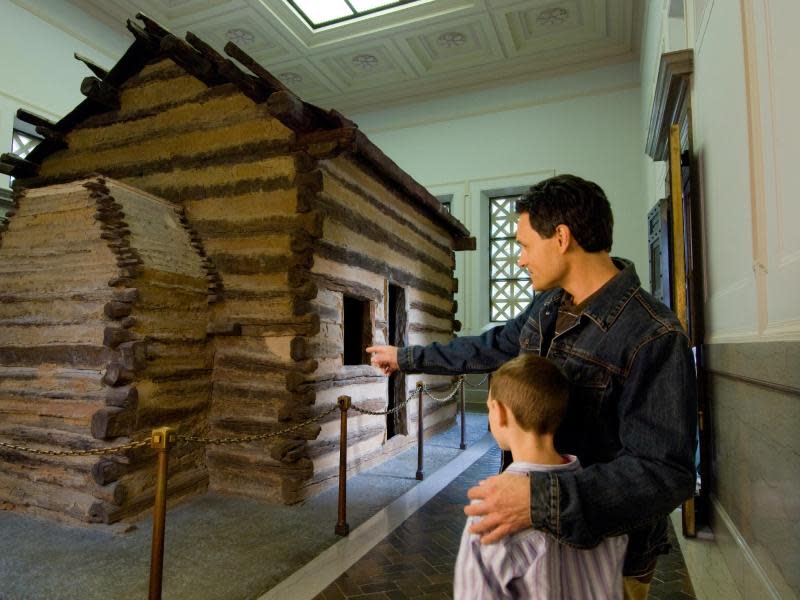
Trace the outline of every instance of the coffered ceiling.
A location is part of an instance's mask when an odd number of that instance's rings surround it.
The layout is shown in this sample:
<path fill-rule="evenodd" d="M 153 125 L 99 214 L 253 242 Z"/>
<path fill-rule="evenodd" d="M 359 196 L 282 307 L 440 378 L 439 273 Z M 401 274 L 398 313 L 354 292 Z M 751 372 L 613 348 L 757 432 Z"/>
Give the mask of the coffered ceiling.
<path fill-rule="evenodd" d="M 314 31 L 285 0 L 68 0 L 76 6 L 115 29 L 125 32 L 125 21 L 141 10 L 180 36 L 190 30 L 220 50 L 229 41 L 233 41 L 308 102 L 349 113 L 474 89 L 633 60 L 638 56 L 644 0 L 423 0 Z"/>

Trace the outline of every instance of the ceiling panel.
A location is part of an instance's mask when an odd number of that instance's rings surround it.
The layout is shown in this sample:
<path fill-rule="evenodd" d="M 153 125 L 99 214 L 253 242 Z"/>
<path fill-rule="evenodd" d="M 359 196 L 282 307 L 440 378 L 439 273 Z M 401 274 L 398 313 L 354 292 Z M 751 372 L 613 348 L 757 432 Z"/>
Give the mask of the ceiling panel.
<path fill-rule="evenodd" d="M 230 41 L 235 43 L 250 55 L 258 55 L 265 65 L 299 55 L 297 50 L 261 15 L 249 7 L 243 7 L 231 12 L 213 16 L 200 20 L 187 21 L 177 30 L 183 34 L 187 29 L 191 31 L 219 50 L 220 50 Z"/>
<path fill-rule="evenodd" d="M 124 32 L 126 18 L 131 18 L 141 9 L 179 36 L 190 30 L 219 50 L 232 40 L 305 100 L 342 111 L 365 110 L 479 88 L 637 59 L 643 16 L 642 0 L 428 0 L 314 31 L 282 0 L 68 0 L 91 15 Z"/>
<path fill-rule="evenodd" d="M 468 18 L 416 29 L 395 39 L 419 74 L 428 74 L 472 67 L 490 62 L 501 61 L 505 58 L 496 30 L 489 15 L 483 14 Z"/>
<path fill-rule="evenodd" d="M 330 96 L 341 91 L 316 67 L 306 59 L 297 60 L 278 64 L 270 71 L 294 93 L 302 98 L 316 98 Z"/>

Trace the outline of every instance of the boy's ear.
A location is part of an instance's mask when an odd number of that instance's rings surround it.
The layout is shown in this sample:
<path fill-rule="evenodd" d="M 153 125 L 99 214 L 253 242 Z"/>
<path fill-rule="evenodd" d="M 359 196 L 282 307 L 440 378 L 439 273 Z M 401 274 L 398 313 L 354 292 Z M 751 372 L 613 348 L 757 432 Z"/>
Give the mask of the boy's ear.
<path fill-rule="evenodd" d="M 507 407 L 503 404 L 499 402 L 493 400 L 497 413 L 497 418 L 498 424 L 502 427 L 508 426 L 509 415 Z"/>

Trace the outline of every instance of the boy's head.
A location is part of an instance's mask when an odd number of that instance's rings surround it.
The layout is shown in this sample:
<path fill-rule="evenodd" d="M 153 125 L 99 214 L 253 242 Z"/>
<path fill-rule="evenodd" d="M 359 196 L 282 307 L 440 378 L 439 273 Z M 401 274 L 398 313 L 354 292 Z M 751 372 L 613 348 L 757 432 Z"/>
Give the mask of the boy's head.
<path fill-rule="evenodd" d="M 507 362 L 492 375 L 488 401 L 490 422 L 493 434 L 502 448 L 506 449 L 507 443 L 503 440 L 505 427 L 515 427 L 538 436 L 551 436 L 555 434 L 566 412 L 569 396 L 569 384 L 565 376 L 550 360 L 528 353 L 519 356 Z"/>

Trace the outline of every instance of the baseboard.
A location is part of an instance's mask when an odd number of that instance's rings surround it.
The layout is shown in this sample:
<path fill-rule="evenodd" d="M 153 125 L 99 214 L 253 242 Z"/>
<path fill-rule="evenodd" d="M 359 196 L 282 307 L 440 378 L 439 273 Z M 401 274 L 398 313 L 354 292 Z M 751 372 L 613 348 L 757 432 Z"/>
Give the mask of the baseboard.
<path fill-rule="evenodd" d="M 788 587 L 782 596 L 718 499 L 712 496 L 711 503 L 714 532 L 713 539 L 686 539 L 681 533 L 681 513 L 679 509 L 672 513 L 671 518 L 696 596 L 697 600 L 756 600 L 761 599 L 778 600 L 782 598 L 798 598 Z"/>
<path fill-rule="evenodd" d="M 730 570 L 735 572 L 741 569 L 741 575 L 737 574 L 736 578 L 741 577 L 742 596 L 746 598 L 767 598 L 771 600 L 779 600 L 783 598 L 796 598 L 796 595 L 781 595 L 773 582 L 723 506 L 715 496 L 711 494 L 711 503 L 715 530 L 724 529 L 729 539 L 733 542 L 731 550 L 738 552 L 739 556 L 730 561 L 728 555 L 732 552 L 723 552 Z M 723 536 L 717 534 L 718 540 Z M 726 543 L 723 537 L 720 542 Z"/>

